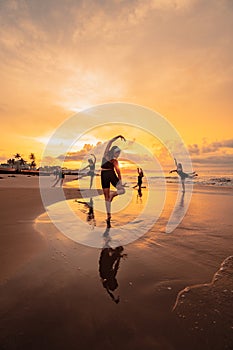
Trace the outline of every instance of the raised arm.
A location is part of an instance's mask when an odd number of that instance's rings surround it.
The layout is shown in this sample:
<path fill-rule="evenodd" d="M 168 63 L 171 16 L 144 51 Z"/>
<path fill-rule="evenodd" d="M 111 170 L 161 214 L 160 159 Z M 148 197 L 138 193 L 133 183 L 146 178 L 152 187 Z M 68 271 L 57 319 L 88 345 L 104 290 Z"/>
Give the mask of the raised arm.
<path fill-rule="evenodd" d="M 174 159 L 175 163 L 175 164 L 177 168 L 177 161 L 175 157 Z"/>
<path fill-rule="evenodd" d="M 122 138 L 120 139 L 126 141 L 126 139 L 121 135 L 119 135 L 115 137 L 110 140 L 107 145 L 105 149 L 104 156 L 105 157 L 107 156 L 109 151 L 111 147 L 113 142 L 117 140 L 118 138 Z"/>

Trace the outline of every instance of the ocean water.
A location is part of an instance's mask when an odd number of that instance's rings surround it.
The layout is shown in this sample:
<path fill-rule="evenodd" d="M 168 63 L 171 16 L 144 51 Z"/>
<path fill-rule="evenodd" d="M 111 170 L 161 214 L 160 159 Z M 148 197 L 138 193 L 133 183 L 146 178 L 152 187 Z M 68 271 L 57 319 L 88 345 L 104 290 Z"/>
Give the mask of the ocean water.
<path fill-rule="evenodd" d="M 221 174 L 223 175 L 216 174 L 218 175 L 210 174 L 204 174 L 196 177 L 192 180 L 188 179 L 187 182 L 193 182 L 193 184 L 197 184 L 202 185 L 220 187 L 232 187 L 233 185 L 233 174 Z M 166 182 L 169 183 L 177 183 L 179 182 L 179 178 L 177 177 L 166 176 Z"/>
<path fill-rule="evenodd" d="M 233 171 L 226 173 L 214 173 L 210 172 L 204 173 L 198 173 L 198 176 L 192 179 L 186 179 L 185 183 L 190 184 L 196 184 L 205 186 L 216 187 L 224 187 L 233 188 Z M 174 175 L 157 173 L 158 174 L 149 174 L 151 173 L 145 175 L 143 179 L 143 186 L 148 186 L 148 184 L 152 185 L 155 184 L 159 185 L 159 184 L 163 185 L 165 183 L 178 184 L 180 181 L 178 176 Z M 123 183 L 126 183 L 126 187 L 132 187 L 137 184 L 137 175 L 129 174 L 122 172 L 123 179 Z M 89 187 L 90 180 L 89 176 L 87 176 L 74 183 L 72 181 L 71 188 L 75 183 L 75 187 Z M 100 180 L 100 176 L 96 176 L 94 179 L 94 183 L 93 187 L 101 188 Z"/>
<path fill-rule="evenodd" d="M 222 187 L 233 187 L 233 173 L 231 174 L 197 174 L 199 175 L 192 179 L 186 179 L 186 183 L 190 184 L 191 183 L 195 185 L 195 184 L 207 186 Z M 153 176 L 152 174 L 152 176 L 148 176 L 148 179 L 153 183 L 159 184 L 163 181 L 167 182 L 165 183 L 170 183 L 177 184 L 180 182 L 179 177 L 174 175 L 174 176 L 167 175 L 163 176 L 157 175 Z M 131 176 L 125 177 L 126 182 L 128 180 L 129 183 L 136 183 L 135 181 L 135 177 Z"/>

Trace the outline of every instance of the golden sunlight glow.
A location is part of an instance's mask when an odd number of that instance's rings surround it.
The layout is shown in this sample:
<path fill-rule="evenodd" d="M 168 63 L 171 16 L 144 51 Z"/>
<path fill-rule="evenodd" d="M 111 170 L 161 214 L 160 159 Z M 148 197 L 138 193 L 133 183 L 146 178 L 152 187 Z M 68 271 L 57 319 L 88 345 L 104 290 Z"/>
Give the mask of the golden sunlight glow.
<path fill-rule="evenodd" d="M 230 2 L 211 1 L 211 6 L 200 6 L 198 1 L 192 0 L 133 2 L 93 2 L 89 5 L 88 20 L 86 9 L 73 0 L 67 4 L 59 0 L 56 5 L 56 17 L 47 2 L 42 9 L 37 2 L 22 2 L 14 0 L 14 2 L 2 1 L 0 15 L 3 33 L 0 38 L 0 55 L 1 87 L 0 100 L 1 136 L 0 161 L 4 162 L 18 151 L 24 155 L 34 151 L 38 160 L 41 159 L 44 147 L 53 131 L 73 113 L 80 112 L 95 105 L 113 102 L 129 102 L 150 108 L 165 116 L 175 127 L 190 150 L 193 161 L 199 166 L 232 168 L 233 155 L 232 138 L 232 52 L 230 28 L 233 20 L 233 14 Z M 128 130 L 127 139 L 131 140 L 135 139 L 146 146 L 152 147 L 157 157 L 167 158 L 166 151 L 149 138 L 143 138 L 140 133 L 135 135 Z M 86 143 L 95 146 L 98 141 L 103 142 L 115 135 L 116 130 L 107 129 L 100 134 L 92 133 L 93 138 L 76 144 L 76 151 L 81 150 Z M 62 150 L 58 139 L 51 156 L 55 160 Z M 44 16 L 44 21 L 39 20 L 39 16 Z M 109 121 L 113 121 L 110 114 Z"/>

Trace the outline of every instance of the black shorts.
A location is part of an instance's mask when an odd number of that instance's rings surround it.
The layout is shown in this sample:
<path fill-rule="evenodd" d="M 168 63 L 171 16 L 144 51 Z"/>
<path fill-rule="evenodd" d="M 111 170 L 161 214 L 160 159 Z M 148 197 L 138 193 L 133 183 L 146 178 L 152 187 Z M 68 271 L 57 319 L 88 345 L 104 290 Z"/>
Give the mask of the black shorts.
<path fill-rule="evenodd" d="M 110 184 L 112 184 L 115 188 L 119 180 L 114 171 L 115 170 L 102 170 L 101 173 L 101 182 L 102 188 L 110 188 Z"/>

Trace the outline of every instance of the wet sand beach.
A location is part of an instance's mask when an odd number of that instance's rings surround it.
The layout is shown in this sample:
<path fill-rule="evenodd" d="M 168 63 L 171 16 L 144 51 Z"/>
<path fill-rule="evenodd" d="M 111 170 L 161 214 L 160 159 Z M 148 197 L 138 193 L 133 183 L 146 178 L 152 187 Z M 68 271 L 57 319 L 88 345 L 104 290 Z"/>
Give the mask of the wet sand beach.
<path fill-rule="evenodd" d="M 231 349 L 233 345 L 232 311 L 233 297 L 232 274 L 232 258 L 225 260 L 232 255 L 232 226 L 233 192 L 231 188 L 212 188 L 204 186 L 195 186 L 190 206 L 186 215 L 178 227 L 170 234 L 164 233 L 164 227 L 167 221 L 175 199 L 177 187 L 169 184 L 165 207 L 158 221 L 147 234 L 134 242 L 124 246 L 115 269 L 115 286 L 111 290 L 104 285 L 100 275 L 117 251 L 106 246 L 106 252 L 99 248 L 91 248 L 72 241 L 62 234 L 46 217 L 40 195 L 37 177 L 27 177 L 18 175 L 16 178 L 4 176 L 0 181 L 1 205 L 1 215 L 0 253 L 1 263 L 0 286 L 0 349 L 7 349 L 129 349 L 147 349 L 169 350 L 178 349 Z M 66 197 L 76 206 L 75 199 L 83 201 L 78 190 L 68 187 L 64 189 Z M 77 202 L 77 209 L 84 217 L 88 208 Z M 35 220 L 39 218 L 45 219 L 44 223 L 40 221 L 39 230 Z M 145 190 L 142 200 L 147 197 Z M 107 251 L 106 260 L 102 259 Z"/>

